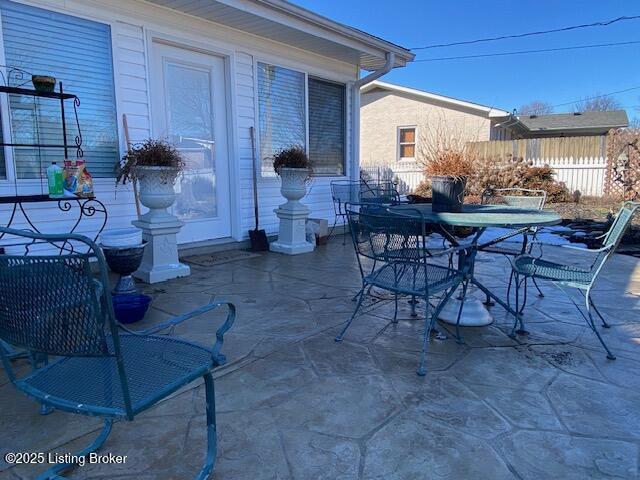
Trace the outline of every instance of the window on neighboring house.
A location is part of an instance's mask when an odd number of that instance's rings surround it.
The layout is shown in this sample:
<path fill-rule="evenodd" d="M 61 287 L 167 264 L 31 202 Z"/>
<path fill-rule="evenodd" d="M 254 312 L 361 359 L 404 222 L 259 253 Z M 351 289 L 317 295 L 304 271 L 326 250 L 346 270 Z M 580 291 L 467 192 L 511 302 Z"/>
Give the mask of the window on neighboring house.
<path fill-rule="evenodd" d="M 399 160 L 415 160 L 416 140 L 416 127 L 403 127 L 399 129 L 398 139 L 399 151 Z"/>
<path fill-rule="evenodd" d="M 258 67 L 258 97 L 261 170 L 263 176 L 273 176 L 272 157 L 281 149 L 298 145 L 306 149 L 313 166 L 315 175 L 345 175 L 346 115 L 346 90 L 345 85 L 316 78 L 307 78 L 304 73 L 259 62 Z"/>
<path fill-rule="evenodd" d="M 63 82 L 65 92 L 77 95 L 81 101 L 78 112 L 84 158 L 93 177 L 109 177 L 114 175 L 114 167 L 119 157 L 110 27 L 107 25 L 5 0 L 0 0 L 4 52 L 6 65 L 19 68 L 34 74 L 50 75 Z M 14 95 L 9 95 L 10 128 L 12 133 L 12 143 L 62 144 L 62 134 L 60 104 L 58 100 Z M 38 178 L 52 161 L 60 163 L 64 157 L 64 149 L 41 149 L 30 147 L 14 147 L 13 153 L 16 175 L 19 179 Z M 68 157 L 76 159 L 75 138 L 78 134 L 73 107 L 73 100 L 65 101 L 65 114 L 67 129 Z M 30 78 L 19 79 L 14 75 L 8 78 L 9 85 L 32 88 Z"/>

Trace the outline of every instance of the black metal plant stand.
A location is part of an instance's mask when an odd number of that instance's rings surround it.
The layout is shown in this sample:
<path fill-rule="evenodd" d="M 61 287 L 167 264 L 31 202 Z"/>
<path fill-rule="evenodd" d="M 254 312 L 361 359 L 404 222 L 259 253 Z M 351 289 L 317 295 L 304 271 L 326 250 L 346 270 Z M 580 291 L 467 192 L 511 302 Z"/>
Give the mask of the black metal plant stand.
<path fill-rule="evenodd" d="M 16 83 L 18 86 L 0 85 L 0 94 L 34 97 L 34 104 L 37 98 L 45 98 L 59 101 L 60 108 L 62 136 L 61 143 L 41 143 L 39 136 L 34 143 L 6 142 L 0 142 L 0 147 L 55 148 L 64 150 L 65 159 L 69 157 L 69 150 L 75 149 L 76 158 L 81 159 L 84 154 L 82 147 L 82 135 L 78 115 L 80 100 L 76 95 L 64 92 L 62 81 L 58 83 L 58 92 L 51 92 L 41 91 L 25 87 L 31 80 L 31 74 L 21 69 L 9 67 L 5 67 L 7 76 L 0 71 L 0 77 L 7 83 Z M 50 202 L 56 204 L 58 209 L 62 212 L 70 212 L 77 209 L 77 216 L 72 222 L 72 226 L 69 232 L 74 233 L 83 220 L 94 217 L 101 218 L 97 232 L 93 237 L 94 242 L 106 226 L 108 215 L 105 205 L 94 197 L 67 197 L 60 199 L 53 199 L 44 193 L 41 176 L 41 195 L 18 195 L 17 177 L 15 181 L 15 196 L 0 196 L 0 205 L 11 205 L 8 222 L 3 225 L 10 227 L 18 222 L 21 216 L 29 228 L 35 232 L 42 233 L 32 219 L 28 206 Z M 73 144 L 70 145 L 67 136 L 67 122 L 65 112 L 65 101 L 72 101 L 74 117 L 77 130 Z M 73 250 L 73 245 L 66 243 L 61 246 L 61 250 Z M 36 117 L 36 132 L 38 132 L 37 121 Z M 0 234 L 1 240 L 5 234 Z"/>

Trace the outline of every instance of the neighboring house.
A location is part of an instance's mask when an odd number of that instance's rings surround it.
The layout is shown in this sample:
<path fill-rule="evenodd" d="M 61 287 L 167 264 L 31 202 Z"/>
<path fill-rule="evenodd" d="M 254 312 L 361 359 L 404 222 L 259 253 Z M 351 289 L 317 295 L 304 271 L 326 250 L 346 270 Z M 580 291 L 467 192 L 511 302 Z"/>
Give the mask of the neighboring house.
<path fill-rule="evenodd" d="M 495 125 L 506 122 L 510 117 L 509 112 L 479 104 L 379 81 L 375 81 L 364 86 L 361 90 L 362 95 L 361 102 L 360 161 L 363 167 L 384 166 L 400 163 L 410 168 L 426 149 L 447 137 L 452 138 L 461 146 L 470 141 L 480 141 L 493 139 L 499 132 L 495 130 Z"/>
<path fill-rule="evenodd" d="M 261 227 L 275 234 L 278 222 L 273 209 L 283 202 L 279 181 L 272 172 L 269 157 L 280 148 L 296 144 L 305 145 L 315 170 L 310 193 L 304 200 L 314 216 L 334 220 L 329 184 L 332 179 L 358 178 L 359 90 L 363 84 L 414 59 L 412 52 L 379 38 L 338 23 L 282 0 L 114 0 L 99 2 L 87 0 L 31 0 L 23 2 L 0 0 L 1 33 L 0 64 L 20 67 L 32 73 L 51 75 L 64 82 L 66 92 L 77 94 L 81 102 L 78 111 L 83 140 L 84 155 L 95 182 L 96 195 L 109 209 L 108 229 L 129 226 L 136 214 L 130 187 L 115 187 L 114 166 L 126 150 L 121 116 L 126 113 L 132 143 L 151 137 L 169 139 L 187 154 L 190 168 L 182 182 L 175 212 L 186 223 L 178 238 L 183 247 L 244 240 L 253 224 L 252 169 L 257 169 Z M 55 106 L 3 94 L 0 103 L 3 138 L 22 143 L 60 139 Z M 63 151 L 5 147 L 0 163 L 0 196 L 41 193 L 41 172 L 52 160 L 63 161 Z M 29 205 L 43 232 L 65 231 L 60 212 L 53 203 Z M 259 166 L 253 163 L 249 128 L 255 127 Z M 7 206 L 0 205 L 0 220 L 6 223 Z M 11 86 L 30 81 L 9 76 Z M 71 120 L 70 142 L 76 134 L 75 122 Z M 79 230 L 89 233 L 92 226 L 83 224 Z M 374 72 L 360 80 L 361 70 Z"/>
<path fill-rule="evenodd" d="M 598 111 L 536 115 L 515 115 L 497 128 L 503 131 L 500 135 L 505 139 L 589 136 L 605 135 L 612 129 L 627 127 L 629 123 L 627 115 L 623 109 L 614 111 Z"/>

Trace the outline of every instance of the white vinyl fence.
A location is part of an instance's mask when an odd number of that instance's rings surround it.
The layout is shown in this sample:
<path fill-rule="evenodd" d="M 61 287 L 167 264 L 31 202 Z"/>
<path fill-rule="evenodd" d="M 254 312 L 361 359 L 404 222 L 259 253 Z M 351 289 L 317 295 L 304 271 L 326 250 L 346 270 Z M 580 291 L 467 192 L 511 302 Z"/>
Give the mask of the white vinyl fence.
<path fill-rule="evenodd" d="M 605 186 L 607 166 L 606 145 L 606 136 L 587 136 L 585 137 L 563 137 L 541 138 L 500 141 L 470 142 L 466 147 L 482 158 L 503 158 L 507 156 L 522 158 L 537 166 L 549 165 L 554 171 L 557 181 L 564 182 L 570 192 L 580 191 L 582 195 L 591 196 L 602 196 L 605 192 Z"/>
<path fill-rule="evenodd" d="M 378 181 L 383 180 L 389 180 L 394 181 L 400 194 L 404 195 L 412 192 L 425 178 L 420 165 L 416 162 L 405 162 L 403 161 L 392 164 L 377 166 L 361 166 L 361 174 L 365 177 Z"/>

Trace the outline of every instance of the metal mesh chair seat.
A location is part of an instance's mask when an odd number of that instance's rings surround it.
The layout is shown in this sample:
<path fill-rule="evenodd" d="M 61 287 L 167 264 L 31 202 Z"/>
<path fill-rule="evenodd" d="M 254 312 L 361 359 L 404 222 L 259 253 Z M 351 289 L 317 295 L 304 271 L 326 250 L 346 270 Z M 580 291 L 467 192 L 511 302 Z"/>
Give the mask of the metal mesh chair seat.
<path fill-rule="evenodd" d="M 114 418 L 133 421 L 135 416 L 199 377 L 203 377 L 206 403 L 207 452 L 197 479 L 207 479 L 214 468 L 216 447 L 215 402 L 212 368 L 226 363 L 221 351 L 224 335 L 234 323 L 236 313 L 235 305 L 224 301 L 214 302 L 141 331 L 133 332 L 118 324 L 115 317 L 104 255 L 96 244 L 84 236 L 73 234 L 49 235 L 0 227 L 0 236 L 15 237 L 20 244 L 26 241 L 66 245 L 73 241 L 87 246 L 87 253 L 78 253 L 74 249 L 62 250 L 56 255 L 7 255 L 0 252 L 0 359 L 9 379 L 16 388 L 42 404 L 69 412 L 102 417 L 105 423 L 97 438 L 88 446 L 70 455 L 72 460 L 56 463 L 36 478 L 63 478 L 60 474 L 103 445 L 111 431 Z M 225 322 L 215 331 L 215 342 L 210 349 L 181 339 L 157 334 L 219 307 L 227 307 Z M 28 352 L 35 370 L 30 373 L 14 371 L 7 345 L 13 345 Z M 94 276 L 93 267 L 97 267 L 98 277 Z M 55 359 L 47 365 L 49 356 Z"/>
<path fill-rule="evenodd" d="M 385 265 L 366 277 L 367 283 L 386 290 L 403 293 L 409 295 L 424 296 L 426 290 L 431 294 L 442 291 L 460 283 L 462 279 L 462 275 L 460 272 L 441 266 L 429 264 L 425 266 L 413 263 L 391 263 Z"/>
<path fill-rule="evenodd" d="M 540 278 L 566 283 L 577 284 L 583 284 L 586 286 L 591 282 L 593 275 L 591 271 L 577 267 L 560 264 L 526 255 L 515 258 L 513 268 L 518 274 L 530 277 L 533 276 Z"/>
<path fill-rule="evenodd" d="M 129 388 L 129 393 L 134 413 L 139 412 L 159 398 L 166 397 L 168 390 L 175 390 L 201 376 L 213 366 L 211 350 L 195 344 L 175 338 L 164 336 L 146 336 L 119 334 L 120 346 Z M 112 411 L 113 416 L 126 416 L 126 409 L 115 357 L 66 357 L 35 372 L 22 380 L 28 387 L 29 394 L 37 398 L 47 398 L 48 403 L 65 405 L 76 404 L 86 408 L 95 407 Z M 108 344 L 112 343 L 109 337 Z"/>

